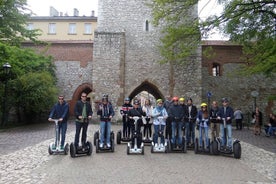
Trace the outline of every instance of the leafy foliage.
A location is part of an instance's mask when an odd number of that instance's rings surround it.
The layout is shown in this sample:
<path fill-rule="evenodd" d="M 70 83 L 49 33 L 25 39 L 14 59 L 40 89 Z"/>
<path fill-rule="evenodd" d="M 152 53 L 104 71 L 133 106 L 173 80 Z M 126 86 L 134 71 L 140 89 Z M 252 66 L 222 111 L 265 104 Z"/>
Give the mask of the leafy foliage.
<path fill-rule="evenodd" d="M 179 0 L 154 0 L 150 5 L 153 11 L 153 21 L 154 25 L 161 25 L 163 29 L 162 30 L 163 37 L 161 39 L 161 45 L 159 46 L 160 52 L 163 57 L 161 63 L 174 62 L 180 64 L 185 63 L 185 59 L 187 59 L 187 57 L 196 56 L 195 52 L 199 45 L 200 41 L 200 35 L 197 15 L 193 12 L 197 10 L 196 8 L 197 0 L 185 0 L 187 1 Z"/>
<path fill-rule="evenodd" d="M 206 21 L 201 24 L 201 28 L 202 33 L 206 33 L 210 30 L 217 27 L 224 33 L 230 36 L 230 41 L 241 44 L 244 49 L 245 60 L 248 64 L 243 71 L 244 74 L 256 74 L 261 73 L 267 76 L 273 76 L 276 71 L 276 51 L 275 47 L 276 43 L 276 29 L 275 25 L 276 15 L 276 2 L 273 0 L 261 0 L 257 1 L 247 0 L 229 0 L 227 1 L 221 1 L 224 7 L 223 13 L 219 16 L 215 16 L 209 17 Z"/>
<path fill-rule="evenodd" d="M 1 0 L 0 3 L 0 42 L 1 42 L 12 45 L 20 45 L 22 41 L 23 41 L 27 39 L 32 41 L 36 41 L 37 36 L 40 34 L 37 30 L 28 30 L 24 27 L 26 27 L 26 23 L 31 14 L 31 12 L 27 7 L 27 1 L 25 0 Z"/>

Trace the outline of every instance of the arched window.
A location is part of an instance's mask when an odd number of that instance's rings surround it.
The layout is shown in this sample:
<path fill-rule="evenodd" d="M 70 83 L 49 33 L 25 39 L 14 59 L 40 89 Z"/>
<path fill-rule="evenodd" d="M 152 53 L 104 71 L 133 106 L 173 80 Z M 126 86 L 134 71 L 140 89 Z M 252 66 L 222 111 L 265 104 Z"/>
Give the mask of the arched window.
<path fill-rule="evenodd" d="M 212 68 L 212 76 L 220 76 L 221 75 L 220 70 L 220 64 L 216 63 L 213 63 Z"/>
<path fill-rule="evenodd" d="M 145 31 L 149 31 L 149 22 L 150 21 L 146 20 L 145 25 Z"/>

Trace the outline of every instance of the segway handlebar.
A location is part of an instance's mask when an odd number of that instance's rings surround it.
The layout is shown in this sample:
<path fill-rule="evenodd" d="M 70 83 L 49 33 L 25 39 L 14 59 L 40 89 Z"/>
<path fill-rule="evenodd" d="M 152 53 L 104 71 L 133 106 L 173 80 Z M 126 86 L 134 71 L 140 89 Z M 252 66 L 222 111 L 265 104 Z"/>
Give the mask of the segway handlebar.
<path fill-rule="evenodd" d="M 52 119 L 52 118 L 47 121 L 50 121 L 57 123 L 56 124 L 61 120 L 59 119 Z"/>

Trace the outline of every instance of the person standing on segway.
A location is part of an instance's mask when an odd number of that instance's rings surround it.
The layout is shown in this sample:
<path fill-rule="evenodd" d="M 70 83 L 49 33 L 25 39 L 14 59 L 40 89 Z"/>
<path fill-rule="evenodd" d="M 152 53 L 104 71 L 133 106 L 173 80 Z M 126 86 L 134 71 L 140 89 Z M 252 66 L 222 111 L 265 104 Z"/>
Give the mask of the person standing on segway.
<path fill-rule="evenodd" d="M 197 120 L 196 120 L 198 124 L 199 136 L 199 149 L 200 151 L 205 150 L 205 148 L 201 145 L 203 145 L 203 139 L 204 139 L 204 144 L 205 142 L 206 147 L 206 151 L 209 151 L 209 138 L 208 134 L 209 116 L 207 106 L 207 104 L 206 103 L 202 103 L 201 106 L 201 111 L 200 109 L 197 116 Z M 205 135 L 205 138 L 202 136 Z"/>
<path fill-rule="evenodd" d="M 122 110 L 121 108 L 120 112 L 122 116 L 123 122 L 123 138 L 130 138 L 130 129 L 131 129 L 129 120 L 128 115 L 129 111 L 134 107 L 130 104 L 130 97 L 129 99 L 128 97 L 124 99 L 124 104 L 122 106 Z"/>
<path fill-rule="evenodd" d="M 114 111 L 112 106 L 111 103 L 108 102 L 108 98 L 107 97 L 103 97 L 102 100 L 102 104 L 99 105 L 99 110 L 98 108 L 97 115 L 101 116 L 100 117 L 100 133 L 101 131 L 100 138 L 100 148 L 103 148 L 104 143 L 106 143 L 107 148 L 110 148 L 111 146 L 110 141 L 111 123 L 111 119 L 114 115 Z M 105 140 L 105 136 L 106 134 L 106 138 Z"/>
<path fill-rule="evenodd" d="M 144 137 L 143 140 L 149 139 L 151 142 L 152 138 L 152 122 L 149 120 L 151 120 L 151 116 L 153 108 L 152 107 L 149 99 L 147 99 L 145 100 L 145 104 L 142 108 L 143 112 L 147 112 L 146 113 L 144 128 L 143 133 Z"/>
<path fill-rule="evenodd" d="M 61 132 L 61 139 L 60 150 L 64 150 L 64 145 L 66 136 L 67 126 L 67 122 L 69 114 L 69 107 L 68 103 L 64 100 L 64 96 L 63 95 L 59 95 L 58 97 L 58 101 L 53 107 L 51 111 L 49 116 L 48 121 L 52 121 L 52 119 L 57 119 L 59 120 L 58 127 L 58 132 L 59 136 Z M 55 147 L 51 149 L 56 149 L 56 147 Z M 56 146 L 55 144 L 54 146 Z"/>
<path fill-rule="evenodd" d="M 141 133 L 141 127 L 143 124 L 142 120 L 142 116 L 146 116 L 146 113 L 142 111 L 142 107 L 141 109 L 139 101 L 137 98 L 135 101 L 134 99 L 134 104 L 133 109 L 130 110 L 128 115 L 131 121 L 131 125 L 132 135 L 133 137 L 135 130 L 135 126 L 133 118 L 135 116 L 141 117 L 140 118 L 137 122 L 137 130 L 136 130 L 139 135 L 138 140 L 137 138 L 137 142 L 138 148 L 140 148 L 142 140 Z M 132 144 L 134 144 L 134 142 L 132 139 Z"/>
<path fill-rule="evenodd" d="M 220 127 L 221 137 L 222 141 L 220 150 L 221 149 L 225 149 L 225 145 L 227 145 L 226 148 L 227 151 L 232 151 L 232 120 L 234 116 L 234 112 L 232 108 L 229 105 L 229 101 L 227 98 L 223 98 L 222 101 L 222 106 L 219 110 L 218 114 L 218 118 L 221 122 Z M 225 120 L 226 124 L 224 126 L 224 122 Z M 227 134 L 227 139 L 226 137 Z"/>
<path fill-rule="evenodd" d="M 74 144 L 76 148 L 79 148 L 79 142 L 80 132 L 82 128 L 82 133 L 81 140 L 82 146 L 84 146 L 86 142 L 87 136 L 87 131 L 89 120 L 90 119 L 92 118 L 92 114 L 93 114 L 91 106 L 89 102 L 87 102 L 87 94 L 84 92 L 82 92 L 81 96 L 81 100 L 77 101 L 77 102 L 75 106 L 74 111 L 76 119 L 75 124 L 76 122 L 76 130 Z"/>
<path fill-rule="evenodd" d="M 172 136 L 171 143 L 176 146 L 181 147 L 182 143 L 182 138 L 181 133 L 183 124 L 182 120 L 184 116 L 184 111 L 181 105 L 178 104 L 179 98 L 175 96 L 174 98 L 173 96 L 173 105 L 170 107 L 169 112 L 169 117 L 171 118 L 172 122 Z M 175 136 L 178 135 L 178 137 Z"/>
<path fill-rule="evenodd" d="M 154 135 L 153 140 L 155 148 L 158 146 L 158 137 L 159 131 L 164 132 L 164 129 L 166 124 L 165 120 L 168 116 L 166 109 L 163 107 L 163 103 L 162 99 L 159 99 L 155 102 L 157 102 L 157 106 L 153 109 L 152 113 L 154 128 Z M 163 148 L 165 144 L 164 136 L 162 136 L 161 139 L 161 143 L 160 147 Z M 164 118 L 161 122 L 158 118 L 160 116 Z M 161 125 L 161 129 L 159 129 L 160 123 Z"/>
<path fill-rule="evenodd" d="M 220 129 L 220 123 L 217 118 L 218 116 L 219 107 L 218 109 L 218 103 L 217 101 L 213 101 L 212 104 L 212 106 L 209 113 L 210 122 L 211 130 L 211 140 L 214 141 L 216 137 L 219 137 Z"/>
<path fill-rule="evenodd" d="M 197 109 L 195 105 L 193 105 L 193 102 L 191 98 L 190 97 L 187 101 L 187 104 L 184 110 L 184 120 L 186 128 L 186 132 L 185 132 L 187 143 L 189 147 L 193 147 L 195 142 L 195 125 L 197 113 Z M 192 143 L 191 141 L 192 139 Z"/>

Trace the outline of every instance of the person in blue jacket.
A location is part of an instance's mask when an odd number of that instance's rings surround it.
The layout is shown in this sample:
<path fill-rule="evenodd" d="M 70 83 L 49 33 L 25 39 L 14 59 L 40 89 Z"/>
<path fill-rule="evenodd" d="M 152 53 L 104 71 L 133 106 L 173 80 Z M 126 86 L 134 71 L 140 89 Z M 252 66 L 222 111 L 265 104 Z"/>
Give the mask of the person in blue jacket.
<path fill-rule="evenodd" d="M 227 98 L 223 98 L 222 101 L 222 107 L 219 109 L 218 114 L 218 120 L 222 121 L 221 122 L 220 127 L 220 132 L 222 141 L 221 145 L 221 149 L 226 149 L 230 151 L 232 150 L 232 120 L 234 116 L 234 112 L 232 108 L 229 105 L 229 101 Z M 226 128 L 227 140 L 226 138 L 225 131 L 224 133 L 224 127 L 225 129 Z M 226 122 L 226 127 L 225 127 L 224 123 L 225 120 Z"/>
<path fill-rule="evenodd" d="M 48 120 L 51 121 L 53 120 L 51 119 L 59 119 L 58 128 L 58 132 L 59 136 L 61 132 L 61 142 L 60 149 L 62 150 L 64 149 L 64 145 L 66 136 L 67 127 L 67 123 L 69 112 L 69 107 L 68 103 L 64 100 L 64 96 L 63 95 L 59 95 L 58 97 L 58 101 L 53 107 L 50 113 Z M 55 147 L 52 149 L 56 149 Z"/>
<path fill-rule="evenodd" d="M 183 127 L 183 123 L 184 111 L 183 107 L 178 103 L 179 99 L 178 97 L 173 97 L 173 105 L 171 105 L 170 109 L 168 114 L 172 121 L 172 136 L 171 143 L 176 146 L 181 147 L 182 143 L 182 139 L 181 132 Z M 178 137 L 176 137 L 176 135 L 178 132 Z"/>

